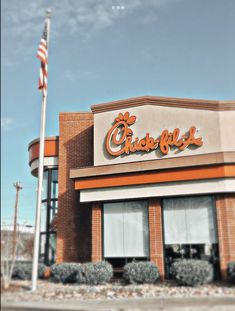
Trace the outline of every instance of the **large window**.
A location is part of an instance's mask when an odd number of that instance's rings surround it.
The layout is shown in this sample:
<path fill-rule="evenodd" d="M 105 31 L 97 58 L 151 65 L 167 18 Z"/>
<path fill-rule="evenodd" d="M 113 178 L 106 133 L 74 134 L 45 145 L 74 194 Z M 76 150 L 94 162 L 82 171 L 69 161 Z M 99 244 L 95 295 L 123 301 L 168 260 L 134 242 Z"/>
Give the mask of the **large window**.
<path fill-rule="evenodd" d="M 48 196 L 48 170 L 47 170 L 43 172 L 43 177 L 42 192 L 42 200 L 46 200 Z"/>
<path fill-rule="evenodd" d="M 53 169 L 52 171 L 51 169 L 51 177 L 50 181 L 51 185 L 50 188 L 51 186 L 51 198 L 56 199 L 58 198 L 58 171 L 57 169 Z"/>
<path fill-rule="evenodd" d="M 52 221 L 55 216 L 57 212 L 58 204 L 58 169 L 53 168 L 49 168 L 44 171 L 43 182 L 42 204 L 41 207 L 41 231 L 40 254 L 40 261 L 48 265 L 55 263 L 55 240 L 56 234 L 53 230 L 51 226 Z"/>
<path fill-rule="evenodd" d="M 197 197 L 171 198 L 163 200 L 164 237 L 165 245 L 165 257 L 167 270 L 169 273 L 171 264 L 176 260 L 180 258 L 191 258 L 204 259 L 209 261 L 215 265 L 218 263 L 218 253 L 217 230 L 215 213 L 214 200 L 212 196 L 199 196 Z"/>
<path fill-rule="evenodd" d="M 212 197 L 208 196 L 201 197 L 179 198 L 164 200 L 164 216 L 165 238 L 165 244 L 173 244 L 177 243 L 182 244 L 195 244 L 201 243 L 205 244 L 212 243 L 217 243 L 217 238 L 215 222 L 213 203 Z"/>
<path fill-rule="evenodd" d="M 149 257 L 149 239 L 148 216 L 148 210 L 147 201 L 134 201 L 130 202 L 105 203 L 103 208 L 104 242 L 104 258 L 128 258 Z"/>

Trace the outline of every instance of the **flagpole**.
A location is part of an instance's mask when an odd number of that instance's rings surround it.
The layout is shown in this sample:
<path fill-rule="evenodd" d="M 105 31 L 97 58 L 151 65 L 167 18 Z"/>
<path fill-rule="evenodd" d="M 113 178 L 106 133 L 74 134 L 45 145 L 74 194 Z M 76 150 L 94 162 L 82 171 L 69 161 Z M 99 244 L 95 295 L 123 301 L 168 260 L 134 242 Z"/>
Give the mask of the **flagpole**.
<path fill-rule="evenodd" d="M 38 268 L 39 254 L 40 232 L 40 221 L 41 211 L 42 189 L 43 176 L 44 166 L 44 155 L 45 135 L 46 113 L 46 108 L 47 96 L 42 92 L 41 116 L 40 135 L 40 143 L 39 160 L 38 179 L 37 196 L 36 215 L 35 222 L 34 245 L 33 261 L 32 272 L 32 286 L 31 291 L 35 291 L 37 288 Z M 48 50 L 49 41 L 50 25 L 51 11 L 47 10 L 46 16 L 46 20 L 48 32 L 47 43 L 47 48 Z"/>

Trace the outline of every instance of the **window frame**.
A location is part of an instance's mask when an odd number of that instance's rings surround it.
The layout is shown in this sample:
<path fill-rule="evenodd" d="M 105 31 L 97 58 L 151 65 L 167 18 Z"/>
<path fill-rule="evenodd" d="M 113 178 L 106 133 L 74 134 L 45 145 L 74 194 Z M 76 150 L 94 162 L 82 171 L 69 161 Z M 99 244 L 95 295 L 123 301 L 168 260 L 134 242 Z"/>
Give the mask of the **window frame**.
<path fill-rule="evenodd" d="M 150 260 L 150 251 L 151 253 L 150 246 L 150 241 L 149 222 L 149 200 L 144 198 L 143 199 L 139 199 L 133 200 L 134 199 L 128 200 L 123 200 L 107 201 L 103 201 L 102 204 L 101 208 L 102 214 L 102 220 L 101 224 L 102 228 L 102 258 L 106 260 L 119 259 L 124 259 L 126 263 L 132 259 L 143 260 Z M 105 257 L 104 254 L 105 247 L 104 232 L 104 206 L 105 204 L 114 203 L 119 203 L 138 202 L 144 202 L 142 201 L 146 202 L 147 216 L 148 237 L 147 241 L 148 243 L 148 256 L 144 257 L 139 256 L 117 257 Z"/>

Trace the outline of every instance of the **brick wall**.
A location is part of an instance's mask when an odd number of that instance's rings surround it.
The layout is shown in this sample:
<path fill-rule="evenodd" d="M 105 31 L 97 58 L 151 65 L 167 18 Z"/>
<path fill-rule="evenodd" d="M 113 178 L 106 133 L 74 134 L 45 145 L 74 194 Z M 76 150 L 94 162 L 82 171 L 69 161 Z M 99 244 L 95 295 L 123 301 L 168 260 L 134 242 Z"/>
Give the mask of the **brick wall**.
<path fill-rule="evenodd" d="M 161 200 L 157 198 L 153 198 L 149 199 L 149 228 L 150 250 L 150 260 L 156 263 L 157 266 L 159 270 L 161 279 L 164 279 L 164 266 L 163 245 L 163 234 L 162 215 Z"/>
<path fill-rule="evenodd" d="M 79 201 L 79 192 L 74 190 L 74 183 L 69 177 L 70 169 L 73 168 L 93 165 L 93 117 L 92 113 L 61 113 L 59 119 L 60 123 L 59 144 L 59 184 L 57 230 L 57 262 L 82 262 L 91 260 L 91 206 L 88 204 L 81 204 Z"/>
<path fill-rule="evenodd" d="M 99 202 L 93 202 L 92 209 L 92 261 L 94 262 L 103 260 L 102 259 L 102 214 L 101 203 Z"/>
<path fill-rule="evenodd" d="M 224 195 L 220 195 L 216 196 L 216 209 L 217 215 L 218 237 L 219 247 L 220 265 L 221 275 L 222 279 L 226 279 L 227 275 L 226 271 L 228 262 L 235 261 L 235 194 L 228 194 Z"/>
<path fill-rule="evenodd" d="M 79 192 L 74 190 L 74 183 L 69 177 L 70 169 L 78 167 L 93 166 L 93 117 L 92 113 L 60 113 L 59 155 L 59 187 L 57 227 L 57 262 L 72 262 L 97 261 L 102 259 L 102 216 L 100 203 L 86 204 L 79 203 Z M 235 194 L 216 195 L 216 203 L 218 234 L 221 272 L 222 278 L 226 278 L 227 263 L 235 260 Z M 149 216 L 150 260 L 156 263 L 160 271 L 161 278 L 164 279 L 163 230 L 161 200 L 156 198 L 149 198 Z"/>

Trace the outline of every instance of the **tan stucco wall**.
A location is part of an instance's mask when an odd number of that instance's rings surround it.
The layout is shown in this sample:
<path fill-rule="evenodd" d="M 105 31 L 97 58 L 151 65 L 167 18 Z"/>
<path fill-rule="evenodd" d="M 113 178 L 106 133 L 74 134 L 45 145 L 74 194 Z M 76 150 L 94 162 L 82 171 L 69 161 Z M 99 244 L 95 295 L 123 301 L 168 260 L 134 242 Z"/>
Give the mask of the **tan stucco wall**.
<path fill-rule="evenodd" d="M 221 149 L 223 151 L 234 151 L 235 149 L 235 111 L 222 111 L 220 112 L 219 113 L 219 125 L 220 131 Z"/>
<path fill-rule="evenodd" d="M 144 105 L 146 106 L 134 107 L 126 109 L 102 112 L 94 115 L 94 166 L 129 162 L 151 160 L 159 158 L 168 158 L 226 151 L 235 151 L 235 140 L 233 136 L 235 132 L 235 111 L 215 111 L 194 109 L 190 109 Z M 148 131 L 152 137 L 157 138 L 164 129 L 171 131 L 178 127 L 181 134 L 187 132 L 191 126 L 195 126 L 199 130 L 194 137 L 202 137 L 204 142 L 203 146 L 196 148 L 188 148 L 180 152 L 176 149 L 163 156 L 158 149 L 148 153 L 143 152 L 115 157 L 108 155 L 105 149 L 105 139 L 107 134 L 119 112 L 125 113 L 127 111 L 136 117 L 136 123 L 129 127 L 134 131 L 133 137 L 138 137 L 143 138 Z"/>

